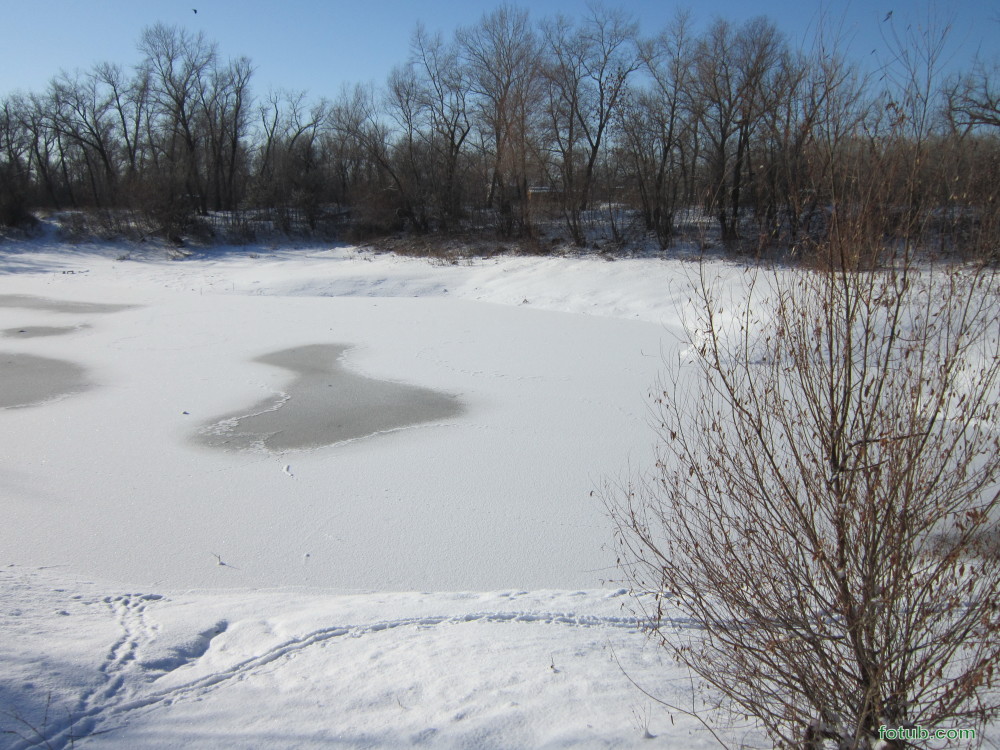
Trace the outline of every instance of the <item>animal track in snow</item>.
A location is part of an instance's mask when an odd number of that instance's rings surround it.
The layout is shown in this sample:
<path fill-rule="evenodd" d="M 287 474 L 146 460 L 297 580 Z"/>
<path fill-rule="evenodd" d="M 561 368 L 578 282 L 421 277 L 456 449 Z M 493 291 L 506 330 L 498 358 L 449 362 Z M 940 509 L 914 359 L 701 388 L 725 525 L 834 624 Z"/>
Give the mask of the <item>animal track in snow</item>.
<path fill-rule="evenodd" d="M 361 638 L 405 627 L 424 629 L 480 623 L 514 624 L 610 630 L 642 631 L 645 624 L 635 617 L 583 615 L 570 612 L 523 611 L 519 612 L 476 612 L 450 616 L 427 616 L 387 620 L 361 625 L 339 625 L 317 629 L 285 640 L 263 651 L 212 672 L 170 686 L 157 682 L 166 674 L 181 675 L 180 668 L 195 663 L 212 648 L 212 640 L 227 630 L 229 624 L 225 620 L 158 651 L 155 647 L 158 634 L 146 611 L 163 597 L 147 593 L 105 598 L 104 603 L 112 610 L 121 630 L 120 636 L 111 646 L 100 670 L 105 678 L 104 684 L 81 698 L 71 720 L 58 727 L 45 740 L 49 747 L 62 750 L 89 735 L 110 730 L 127 722 L 130 715 L 185 700 L 196 699 L 234 680 L 239 681 L 281 660 L 294 658 L 310 647 L 326 645 L 342 637 Z M 695 627 L 692 622 L 680 619 L 673 621 L 677 627 Z"/>
<path fill-rule="evenodd" d="M 45 736 L 36 738 L 44 747 L 59 750 L 73 746 L 76 742 L 107 728 L 109 718 L 147 704 L 142 695 L 144 688 L 166 673 L 197 660 L 210 648 L 211 640 L 226 630 L 228 624 L 224 620 L 178 643 L 174 643 L 151 657 L 144 655 L 157 640 L 158 628 L 147 616 L 147 609 L 165 598 L 157 594 L 126 594 L 102 599 L 112 614 L 119 628 L 119 636 L 110 646 L 99 671 L 103 678 L 102 684 L 82 695 L 65 720 L 50 723 Z M 16 750 L 35 746 L 35 744 L 15 745 Z"/>

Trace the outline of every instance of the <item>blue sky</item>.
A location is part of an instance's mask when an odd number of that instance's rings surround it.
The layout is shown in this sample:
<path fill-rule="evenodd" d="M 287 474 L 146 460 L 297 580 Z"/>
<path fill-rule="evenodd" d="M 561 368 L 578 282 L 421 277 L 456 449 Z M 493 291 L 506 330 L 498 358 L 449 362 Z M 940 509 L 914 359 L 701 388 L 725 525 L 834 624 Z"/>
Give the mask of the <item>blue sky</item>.
<path fill-rule="evenodd" d="M 471 24 L 500 3 L 453 0 L 350 0 L 20 0 L 0 0 L 0 97 L 16 90 L 41 91 L 62 68 L 68 71 L 106 61 L 130 65 L 137 61 L 136 43 L 143 27 L 160 21 L 205 33 L 225 57 L 249 56 L 255 65 L 254 90 L 262 95 L 271 87 L 308 91 L 311 97 L 335 97 L 344 83 L 383 81 L 391 67 L 406 58 L 410 36 L 418 19 L 430 29 L 450 33 L 458 26 Z M 703 0 L 690 4 L 649 0 L 605 1 L 605 6 L 626 8 L 639 20 L 643 33 L 652 35 L 666 24 L 678 7 L 692 7 L 696 29 L 703 29 L 715 15 L 738 22 L 761 13 L 773 19 L 795 44 L 810 36 L 824 7 L 831 22 L 850 40 L 853 58 L 872 60 L 886 52 L 883 18 L 891 9 L 897 29 L 921 28 L 928 20 L 927 4 L 889 0 L 819 3 L 806 0 Z M 994 0 L 954 0 L 934 5 L 936 17 L 954 21 L 950 44 L 953 66 L 965 66 L 978 48 L 989 58 L 1000 57 L 1000 5 Z M 524 4 L 535 18 L 560 12 L 576 18 L 586 12 L 587 3 L 568 0 L 535 0 Z"/>

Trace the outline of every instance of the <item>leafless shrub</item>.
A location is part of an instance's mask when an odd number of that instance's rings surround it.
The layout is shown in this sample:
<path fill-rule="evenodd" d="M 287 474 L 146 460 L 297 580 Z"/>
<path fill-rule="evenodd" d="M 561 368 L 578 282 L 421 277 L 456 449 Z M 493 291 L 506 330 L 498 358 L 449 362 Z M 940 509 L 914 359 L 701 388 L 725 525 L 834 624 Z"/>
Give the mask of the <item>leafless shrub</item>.
<path fill-rule="evenodd" d="M 719 707 L 757 719 L 778 747 L 872 748 L 882 725 L 973 728 L 980 731 L 1000 707 L 1000 559 L 989 551 L 1000 524 L 998 401 L 1000 382 L 1000 319 L 996 273 L 972 267 L 929 268 L 901 259 L 885 270 L 846 271 L 751 272 L 748 297 L 726 301 L 702 274 L 693 299 L 698 316 L 688 329 L 686 358 L 671 366 L 657 397 L 659 457 L 652 475 L 603 493 L 614 523 L 621 570 L 663 646 L 699 678 L 708 695 L 721 696 Z M 701 629 L 672 630 L 669 619 L 679 611 Z"/>

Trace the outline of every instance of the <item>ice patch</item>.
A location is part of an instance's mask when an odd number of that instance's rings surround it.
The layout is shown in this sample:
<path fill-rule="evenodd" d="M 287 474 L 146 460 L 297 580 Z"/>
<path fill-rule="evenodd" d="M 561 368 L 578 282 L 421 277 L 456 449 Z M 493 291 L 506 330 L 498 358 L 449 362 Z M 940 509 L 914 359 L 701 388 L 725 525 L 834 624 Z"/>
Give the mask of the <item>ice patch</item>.
<path fill-rule="evenodd" d="M 225 416 L 208 423 L 198 434 L 198 441 L 213 447 L 280 452 L 313 448 L 357 439 L 410 426 L 453 418 L 462 412 L 463 406 L 454 396 L 415 386 L 379 380 L 351 373 L 338 360 L 349 347 L 329 344 L 318 344 L 292 348 L 260 357 L 254 361 L 291 370 L 296 376 L 279 398 L 260 402 L 244 412 Z M 286 466 L 285 473 L 291 475 L 290 468 Z"/>

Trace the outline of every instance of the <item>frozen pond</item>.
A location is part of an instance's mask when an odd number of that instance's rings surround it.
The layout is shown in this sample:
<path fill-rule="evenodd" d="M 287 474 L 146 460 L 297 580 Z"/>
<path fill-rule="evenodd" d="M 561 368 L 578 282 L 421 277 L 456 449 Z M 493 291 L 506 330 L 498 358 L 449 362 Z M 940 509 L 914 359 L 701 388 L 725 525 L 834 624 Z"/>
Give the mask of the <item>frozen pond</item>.
<path fill-rule="evenodd" d="M 0 379 L 8 404 L 33 402 L 44 406 L 0 409 L 0 490 L 6 522 L 0 525 L 0 548 L 12 563 L 62 566 L 90 577 L 160 588 L 318 587 L 338 591 L 474 591 L 593 587 L 614 576 L 608 521 L 594 491 L 604 477 L 654 460 L 647 419 L 647 392 L 661 364 L 662 325 L 646 320 L 574 312 L 574 307 L 622 313 L 601 295 L 630 300 L 655 267 L 643 263 L 613 285 L 606 274 L 629 269 L 626 263 L 587 262 L 574 272 L 576 262 L 513 259 L 456 267 L 341 251 L 245 259 L 235 254 L 184 261 L 117 262 L 117 247 L 104 257 L 70 248 L 38 262 L 47 272 L 0 276 Z"/>
<path fill-rule="evenodd" d="M 255 358 L 256 362 L 289 370 L 295 377 L 282 394 L 257 403 L 246 410 L 214 420 L 199 433 L 198 440 L 210 446 L 234 449 L 262 449 L 274 452 L 320 447 L 415 425 L 453 418 L 462 412 L 462 405 L 457 398 L 434 390 L 361 376 L 350 372 L 343 367 L 340 358 L 349 347 L 330 344 L 317 344 L 292 348 Z"/>

